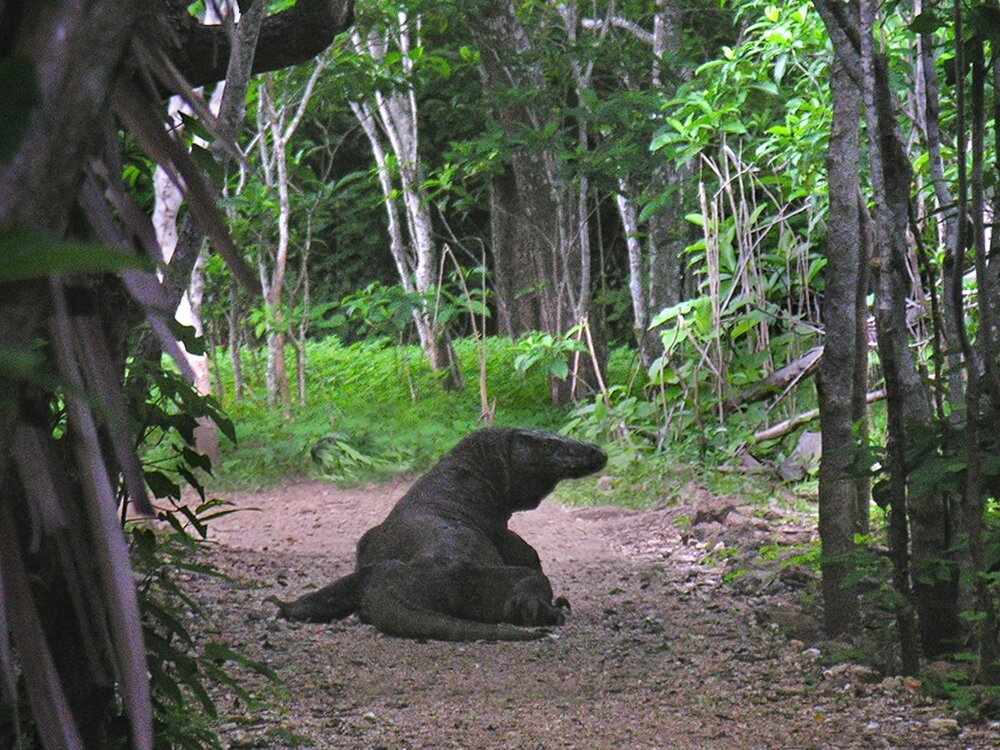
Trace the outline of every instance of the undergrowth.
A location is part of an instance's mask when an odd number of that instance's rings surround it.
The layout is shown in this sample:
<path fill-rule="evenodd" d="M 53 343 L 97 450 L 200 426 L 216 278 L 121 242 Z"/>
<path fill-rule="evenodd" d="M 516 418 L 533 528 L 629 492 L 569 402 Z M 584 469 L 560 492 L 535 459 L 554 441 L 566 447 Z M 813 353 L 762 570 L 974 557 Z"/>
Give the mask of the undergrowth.
<path fill-rule="evenodd" d="M 390 338 L 367 339 L 346 346 L 336 337 L 308 343 L 307 391 L 305 405 L 294 403 L 288 419 L 266 401 L 263 355 L 258 352 L 245 352 L 242 362 L 248 393 L 240 402 L 234 399 L 231 361 L 220 355 L 219 369 L 226 392 L 222 402 L 236 426 L 237 444 L 223 444 L 222 466 L 213 487 L 218 490 L 266 486 L 293 479 L 321 478 L 348 485 L 421 473 L 466 434 L 482 425 L 476 340 L 455 340 L 455 350 L 466 387 L 461 392 L 447 391 L 438 383 L 419 347 L 399 345 Z M 545 369 L 516 367 L 524 347 L 509 339 L 492 337 L 487 340 L 487 390 L 496 425 L 553 430 L 603 445 L 610 455 L 608 467 L 598 476 L 559 485 L 560 499 L 577 505 L 612 504 L 639 509 L 683 499 L 685 489 L 695 483 L 717 493 L 748 492 L 747 476 L 719 473 L 713 457 L 704 455 L 694 440 L 658 445 L 657 416 L 645 407 L 641 385 L 645 374 L 637 372 L 634 352 L 624 347 L 612 351 L 608 367 L 608 392 L 570 408 L 552 407 Z M 294 361 L 288 360 L 289 374 L 294 376 Z"/>
<path fill-rule="evenodd" d="M 341 483 L 355 483 L 422 471 L 468 432 L 482 426 L 476 346 L 473 340 L 457 340 L 454 345 L 466 386 L 461 392 L 447 391 L 440 386 L 418 346 L 400 346 L 385 338 L 344 345 L 335 337 L 307 344 L 308 368 L 306 403 L 292 405 L 290 420 L 266 402 L 262 362 L 249 355 L 242 363 L 250 393 L 239 403 L 232 396 L 231 363 L 223 357 L 219 366 L 228 391 L 224 403 L 237 426 L 237 446 L 228 446 L 223 455 L 220 479 L 225 486 L 262 486 L 293 478 L 324 476 Z M 551 408 L 544 373 L 517 374 L 513 364 L 516 352 L 510 339 L 492 338 L 488 340 L 488 391 L 498 425 L 558 430 L 566 420 L 567 411 Z"/>

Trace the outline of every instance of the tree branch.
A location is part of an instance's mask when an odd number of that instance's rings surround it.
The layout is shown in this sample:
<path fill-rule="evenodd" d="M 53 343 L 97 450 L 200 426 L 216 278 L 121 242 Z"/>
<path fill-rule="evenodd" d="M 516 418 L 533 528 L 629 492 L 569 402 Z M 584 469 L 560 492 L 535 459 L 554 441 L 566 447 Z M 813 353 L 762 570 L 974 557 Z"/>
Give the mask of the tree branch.
<path fill-rule="evenodd" d="M 311 59 L 328 47 L 335 36 L 354 23 L 354 0 L 299 0 L 293 7 L 265 19 L 261 29 L 252 68 L 254 74 L 285 68 Z M 230 56 L 231 41 L 224 25 L 203 25 L 187 12 L 188 0 L 168 0 L 163 14 L 148 25 L 146 31 L 159 39 L 168 39 L 164 47 L 178 69 L 194 88 L 225 79 Z"/>
<path fill-rule="evenodd" d="M 587 18 L 581 19 L 581 24 L 583 28 L 590 29 L 605 29 L 609 27 L 615 27 L 624 30 L 639 40 L 652 46 L 654 42 L 654 34 L 645 30 L 636 23 L 619 16 L 609 16 L 608 18 L 602 19 Z"/>

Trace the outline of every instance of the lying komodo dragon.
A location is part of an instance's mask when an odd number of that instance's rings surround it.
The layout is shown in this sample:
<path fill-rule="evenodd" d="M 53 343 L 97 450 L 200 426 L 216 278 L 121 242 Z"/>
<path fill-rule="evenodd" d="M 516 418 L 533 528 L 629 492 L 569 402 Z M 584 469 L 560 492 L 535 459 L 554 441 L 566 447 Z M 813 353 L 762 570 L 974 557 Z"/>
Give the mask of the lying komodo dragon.
<path fill-rule="evenodd" d="M 285 618 L 314 622 L 328 622 L 357 612 L 361 620 L 390 635 L 456 641 L 479 640 L 530 640 L 546 634 L 542 627 L 564 622 L 565 599 L 555 600 L 535 549 L 506 526 L 513 512 L 534 509 L 560 480 L 585 476 L 603 467 L 608 457 L 597 446 L 541 431 L 491 427 L 468 434 L 404 495 L 382 523 L 364 533 L 357 546 L 356 571 L 319 590 L 287 603 L 269 596 Z"/>

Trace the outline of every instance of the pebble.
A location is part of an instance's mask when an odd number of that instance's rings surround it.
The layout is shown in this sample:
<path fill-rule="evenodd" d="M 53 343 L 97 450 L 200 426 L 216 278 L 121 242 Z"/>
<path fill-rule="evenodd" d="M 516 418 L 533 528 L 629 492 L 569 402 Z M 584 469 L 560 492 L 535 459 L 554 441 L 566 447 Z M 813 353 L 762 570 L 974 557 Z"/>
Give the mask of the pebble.
<path fill-rule="evenodd" d="M 928 721 L 927 727 L 938 734 L 946 735 L 957 734 L 961 732 L 961 727 L 958 721 L 954 719 L 942 718 L 935 718 Z"/>
<path fill-rule="evenodd" d="M 805 649 L 802 653 L 802 657 L 807 660 L 814 663 L 820 660 L 822 654 L 820 649 L 813 647 Z"/>

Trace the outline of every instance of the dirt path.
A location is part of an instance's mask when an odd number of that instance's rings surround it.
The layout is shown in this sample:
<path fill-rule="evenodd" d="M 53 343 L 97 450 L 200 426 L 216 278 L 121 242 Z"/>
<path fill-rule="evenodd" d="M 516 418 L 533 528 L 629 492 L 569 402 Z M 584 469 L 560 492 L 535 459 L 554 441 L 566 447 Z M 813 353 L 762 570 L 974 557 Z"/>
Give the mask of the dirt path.
<path fill-rule="evenodd" d="M 740 596 L 722 584 L 720 571 L 702 562 L 706 546 L 679 532 L 674 511 L 631 512 L 612 508 L 570 509 L 549 499 L 537 510 L 515 516 L 512 526 L 538 549 L 556 592 L 568 596 L 573 608 L 569 621 L 553 638 L 531 643 L 422 643 L 386 637 L 353 618 L 326 626 L 283 622 L 262 599 L 273 592 L 287 599 L 350 570 L 354 543 L 363 530 L 379 521 L 408 485 L 400 483 L 348 490 L 322 483 L 292 484 L 235 498 L 241 506 L 261 509 L 218 520 L 213 526 L 212 561 L 232 578 L 229 582 L 197 576 L 190 583 L 205 609 L 204 632 L 270 664 L 285 682 L 286 698 L 277 699 L 256 683 L 262 706 L 247 707 L 231 696 L 221 698 L 223 739 L 232 747 L 384 748 L 669 748 L 673 749 L 828 748 L 1000 748 L 1000 725 L 959 726 L 944 705 L 926 703 L 915 686 L 894 677 L 884 680 L 862 667 L 824 667 L 811 643 L 789 639 L 758 614 L 764 596 Z"/>

